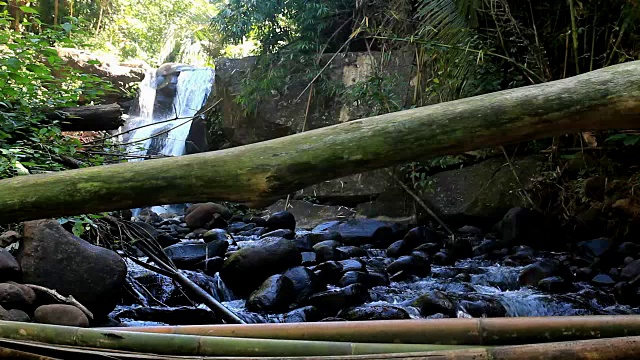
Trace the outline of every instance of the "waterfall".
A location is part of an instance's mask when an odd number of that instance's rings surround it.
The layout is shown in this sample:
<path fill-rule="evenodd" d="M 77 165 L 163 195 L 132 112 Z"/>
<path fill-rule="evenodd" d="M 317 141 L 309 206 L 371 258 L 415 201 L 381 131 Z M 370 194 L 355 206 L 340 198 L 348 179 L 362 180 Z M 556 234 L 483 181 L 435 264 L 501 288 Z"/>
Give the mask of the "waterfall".
<path fill-rule="evenodd" d="M 187 140 L 191 126 L 192 118 L 204 105 L 212 89 L 214 78 L 214 72 L 213 68 L 181 66 L 180 71 L 168 75 L 168 83 L 160 88 L 156 88 L 157 81 L 155 70 L 148 71 L 140 86 L 137 105 L 133 107 L 129 115 L 129 119 L 123 131 L 133 130 L 125 134 L 122 139 L 127 148 L 129 154 L 142 156 L 153 155 L 177 156 L 184 155 Z M 158 214 L 177 208 L 173 206 L 156 206 L 151 209 Z M 138 214 L 141 209 L 134 209 L 134 216 Z M 136 158 L 128 161 L 140 161 L 144 158 Z"/>

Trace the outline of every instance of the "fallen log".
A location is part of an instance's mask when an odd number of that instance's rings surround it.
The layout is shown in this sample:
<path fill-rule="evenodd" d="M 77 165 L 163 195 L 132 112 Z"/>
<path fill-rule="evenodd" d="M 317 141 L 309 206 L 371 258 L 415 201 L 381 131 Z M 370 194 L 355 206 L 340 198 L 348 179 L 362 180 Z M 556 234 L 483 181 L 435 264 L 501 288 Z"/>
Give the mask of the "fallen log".
<path fill-rule="evenodd" d="M 116 102 L 112 104 L 74 107 L 63 108 L 47 114 L 47 119 L 60 121 L 60 126 L 63 131 L 100 131 L 113 130 L 117 129 L 125 123 L 124 119 L 122 118 L 123 110 Z"/>
<path fill-rule="evenodd" d="M 250 145 L 213 152 L 72 170 L 55 173 L 16 177 L 0 181 L 0 223 L 175 203 L 211 201 L 211 200 L 240 202 L 252 206 L 259 206 L 294 191 L 319 182 L 418 159 L 473 150 L 569 133 L 593 130 L 640 128 L 640 60 L 609 67 L 562 80 L 492 93 L 454 101 L 362 119 Z"/>

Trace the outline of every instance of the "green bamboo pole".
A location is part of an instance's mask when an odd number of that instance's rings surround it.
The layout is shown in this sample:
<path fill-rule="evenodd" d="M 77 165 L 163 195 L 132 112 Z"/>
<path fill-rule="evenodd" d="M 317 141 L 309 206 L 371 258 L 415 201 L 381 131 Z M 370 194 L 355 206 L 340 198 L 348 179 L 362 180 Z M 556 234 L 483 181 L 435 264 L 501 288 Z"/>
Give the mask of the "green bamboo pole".
<path fill-rule="evenodd" d="M 131 163 L 123 163 L 0 180 L 0 222 L 5 223 L 174 203 L 217 201 L 232 201 L 254 206 L 261 206 L 289 193 L 323 181 L 425 158 L 514 143 L 563 134 L 592 130 L 637 128 L 640 123 L 640 61 L 632 61 L 565 79 L 515 89 L 511 89 L 353 121 L 266 141 L 219 151 Z"/>
<path fill-rule="evenodd" d="M 197 355 L 210 356 L 311 356 L 354 355 L 384 353 L 397 353 L 470 348 L 466 346 L 433 345 L 425 344 L 388 344 L 288 340 L 255 339 L 185 335 L 160 334 L 79 328 L 53 325 L 0 321 L 0 338 L 41 342 L 57 345 L 78 346 L 105 349 L 159 354 L 193 356 Z"/>
<path fill-rule="evenodd" d="M 298 323 L 233 325 L 212 325 L 141 327 L 127 328 L 127 331 L 210 336 L 225 336 L 247 338 L 264 338 L 298 340 L 389 343 L 438 344 L 494 345 L 519 344 L 628 336 L 640 336 L 640 315 L 597 315 L 592 316 L 525 317 L 511 318 L 440 319 L 339 322 Z"/>
<path fill-rule="evenodd" d="M 59 358 L 55 358 L 47 356 L 39 355 L 23 351 L 2 347 L 0 347 L 0 359 L 12 359 L 35 360 L 60 360 Z"/>

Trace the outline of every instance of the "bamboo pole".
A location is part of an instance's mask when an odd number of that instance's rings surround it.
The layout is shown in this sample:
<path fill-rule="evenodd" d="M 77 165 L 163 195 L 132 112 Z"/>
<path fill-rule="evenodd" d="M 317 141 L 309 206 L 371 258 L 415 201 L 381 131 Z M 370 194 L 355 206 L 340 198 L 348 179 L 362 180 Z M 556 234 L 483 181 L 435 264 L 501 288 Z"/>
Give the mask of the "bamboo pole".
<path fill-rule="evenodd" d="M 16 177 L 0 181 L 0 222 L 4 223 L 175 203 L 215 201 L 241 202 L 249 206 L 261 206 L 289 193 L 322 181 L 424 158 L 502 145 L 563 134 L 594 130 L 640 128 L 640 61 L 632 61 L 565 79 L 477 96 L 348 122 L 236 148 L 184 156 L 85 168 L 46 174 Z"/>
<path fill-rule="evenodd" d="M 535 343 L 629 336 L 640 336 L 640 315 L 597 315 L 592 316 L 525 317 L 511 318 L 439 319 L 365 321 L 349 322 L 270 323 L 242 325 L 210 325 L 139 327 L 127 328 L 127 331 L 173 334 L 251 338 L 262 338 L 295 340 L 387 343 L 469 345 L 498 345 Z M 119 328 L 109 328 L 115 330 Z"/>
<path fill-rule="evenodd" d="M 54 358 L 52 357 L 39 355 L 23 351 L 2 347 L 0 347 L 0 359 L 12 359 L 35 360 L 59 360 L 59 358 Z"/>
<path fill-rule="evenodd" d="M 449 350 L 471 348 L 467 346 L 434 345 L 426 344 L 361 343 L 289 340 L 254 339 L 187 335 L 160 334 L 71 327 L 53 325 L 0 321 L 0 338 L 41 342 L 57 345 L 76 346 L 104 349 L 157 354 L 192 356 L 253 356 L 257 357 L 272 356 L 315 356 L 352 355 L 388 353 L 399 353 Z"/>

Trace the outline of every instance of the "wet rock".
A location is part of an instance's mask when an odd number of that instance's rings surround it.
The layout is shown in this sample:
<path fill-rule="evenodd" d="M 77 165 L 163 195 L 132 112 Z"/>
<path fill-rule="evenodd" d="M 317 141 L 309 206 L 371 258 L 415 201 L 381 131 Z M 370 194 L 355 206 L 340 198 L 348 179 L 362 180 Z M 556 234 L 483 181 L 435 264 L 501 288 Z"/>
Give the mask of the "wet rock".
<path fill-rule="evenodd" d="M 185 239 L 202 239 L 204 235 L 204 234 L 209 230 L 200 228 L 194 230 L 185 236 Z"/>
<path fill-rule="evenodd" d="M 369 300 L 370 298 L 366 289 L 362 286 L 358 284 L 354 284 L 343 288 L 332 289 L 312 295 L 307 301 L 308 304 L 327 311 L 336 312 L 344 308 L 351 306 L 359 305 Z"/>
<path fill-rule="evenodd" d="M 317 256 L 315 252 L 301 252 L 302 260 L 302 265 L 307 266 L 316 264 L 317 260 Z"/>
<path fill-rule="evenodd" d="M 485 318 L 502 317 L 506 316 L 507 312 L 503 305 L 496 300 L 478 300 L 474 301 L 464 300 L 459 303 L 460 308 L 465 310 L 464 311 L 468 314 L 475 318 Z"/>
<path fill-rule="evenodd" d="M 14 231 L 7 231 L 1 234 L 0 235 L 0 247 L 6 247 L 19 241 L 23 238 L 22 237 L 21 235 Z"/>
<path fill-rule="evenodd" d="M 386 244 L 385 247 L 392 243 L 394 231 L 389 223 L 371 219 L 358 219 L 346 221 L 333 221 L 319 225 L 312 230 L 313 233 L 332 231 L 336 231 L 341 235 L 343 244 L 358 246 L 366 244 Z"/>
<path fill-rule="evenodd" d="M 436 254 L 442 248 L 442 244 L 434 243 L 427 243 L 419 246 L 414 249 L 414 251 L 418 251 L 422 252 L 431 256 Z"/>
<path fill-rule="evenodd" d="M 412 249 L 423 244 L 430 243 L 442 243 L 442 237 L 434 230 L 425 226 L 420 226 L 412 229 L 407 232 L 403 239 L 407 246 Z"/>
<path fill-rule="evenodd" d="M 326 289 L 326 287 L 319 277 L 312 271 L 302 266 L 298 266 L 288 270 L 282 275 L 290 280 L 294 289 L 295 295 L 294 301 L 299 304 L 302 303 L 315 293 Z"/>
<path fill-rule="evenodd" d="M 485 239 L 478 245 L 473 248 L 473 255 L 475 256 L 479 256 L 483 255 L 488 254 L 497 249 L 501 246 L 497 241 L 488 239 Z"/>
<path fill-rule="evenodd" d="M 270 230 L 287 229 L 295 232 L 296 224 L 296 220 L 293 214 L 287 211 L 282 211 L 272 214 L 267 220 L 267 225 L 266 227 Z"/>
<path fill-rule="evenodd" d="M 243 248 L 235 252 L 226 259 L 220 274 L 221 277 L 227 286 L 239 296 L 246 296 L 259 286 L 260 284 L 270 276 L 284 271 L 289 268 L 300 265 L 302 260 L 300 253 L 293 241 L 282 239 L 268 239 L 256 241 L 256 247 Z"/>
<path fill-rule="evenodd" d="M 591 240 L 579 242 L 577 246 L 579 250 L 579 254 L 592 260 L 602 257 L 607 251 L 612 248 L 613 242 L 608 238 L 603 237 Z"/>
<path fill-rule="evenodd" d="M 599 274 L 595 276 L 591 279 L 592 283 L 593 283 L 598 286 L 612 286 L 616 283 L 615 282 L 609 275 L 605 274 Z"/>
<path fill-rule="evenodd" d="M 631 263 L 636 259 L 632 258 L 634 257 L 628 256 L 624 258 L 623 263 L 625 265 L 627 265 Z"/>
<path fill-rule="evenodd" d="M 291 311 L 287 313 L 283 316 L 283 322 L 288 323 L 315 322 L 321 319 L 321 313 L 316 307 L 312 306 L 306 306 Z"/>
<path fill-rule="evenodd" d="M 368 304 L 343 310 L 339 312 L 337 316 L 346 320 L 351 321 L 378 320 L 386 320 L 409 319 L 410 317 L 407 311 L 397 306 L 385 305 L 376 305 Z"/>
<path fill-rule="evenodd" d="M 206 274 L 210 276 L 214 276 L 214 274 L 220 271 L 224 263 L 224 259 L 218 256 L 214 256 L 216 257 L 206 259 L 196 264 L 194 268 L 202 270 Z"/>
<path fill-rule="evenodd" d="M 460 234 L 470 235 L 474 236 L 478 238 L 482 238 L 483 234 L 483 232 L 480 228 L 473 226 L 465 225 L 458 229 L 457 228 L 457 232 L 462 233 Z"/>
<path fill-rule="evenodd" d="M 622 270 L 620 274 L 620 278 L 628 280 L 632 280 L 640 275 L 640 259 L 631 262 L 625 266 Z"/>
<path fill-rule="evenodd" d="M 163 220 L 159 215 L 148 208 L 146 208 L 141 210 L 138 216 L 138 218 L 141 222 L 148 223 L 158 223 L 162 221 Z"/>
<path fill-rule="evenodd" d="M 178 268 L 185 269 L 191 269 L 196 268 L 196 264 L 203 261 L 207 258 L 218 257 L 224 257 L 229 245 L 229 243 L 225 240 L 217 240 L 207 243 L 195 243 L 189 244 L 182 243 L 173 245 L 164 249 L 164 253 L 175 263 Z"/>
<path fill-rule="evenodd" d="M 55 219 L 24 222 L 24 238 L 19 248 L 17 258 L 22 270 L 22 282 L 43 286 L 52 289 L 65 296 L 71 295 L 90 310 L 96 318 L 105 316 L 114 309 L 120 298 L 121 290 L 124 284 L 127 270 L 125 263 L 118 254 L 110 250 L 93 245 L 77 237 L 63 229 Z"/>
<path fill-rule="evenodd" d="M 253 227 L 252 229 L 238 232 L 237 235 L 244 236 L 256 236 L 260 237 L 265 236 L 270 236 L 272 235 L 267 235 L 268 231 L 265 227 Z M 248 224 L 249 226 L 253 226 L 253 224 Z"/>
<path fill-rule="evenodd" d="M 231 212 L 225 206 L 212 202 L 195 204 L 185 210 L 185 216 L 184 220 L 187 226 L 192 229 L 203 228 L 211 228 L 215 220 L 220 217 L 224 219 L 227 219 L 231 217 Z"/>
<path fill-rule="evenodd" d="M 242 222 L 234 222 L 227 226 L 226 230 L 230 233 L 233 234 L 238 234 L 249 231 L 255 228 L 255 224 L 249 223 L 249 224 Z M 243 235 L 241 236 L 245 236 L 247 235 Z"/>
<path fill-rule="evenodd" d="M 180 240 L 176 238 L 165 232 L 160 232 L 157 237 L 156 240 L 161 247 L 164 248 L 171 246 L 180 242 Z"/>
<path fill-rule="evenodd" d="M 433 255 L 433 259 L 432 260 L 434 264 L 439 265 L 453 265 L 455 262 L 455 258 L 451 255 L 449 251 L 445 249 L 442 249 L 442 251 L 440 251 Z"/>
<path fill-rule="evenodd" d="M 422 256 L 413 255 L 402 256 L 395 261 L 390 264 L 387 268 L 387 273 L 391 275 L 397 274 L 402 271 L 403 273 L 408 274 L 415 275 L 420 277 L 424 277 L 429 275 L 431 271 L 431 266 L 428 258 Z"/>
<path fill-rule="evenodd" d="M 440 313 L 450 317 L 455 316 L 457 306 L 446 294 L 438 290 L 433 290 L 421 295 L 409 304 L 419 310 L 422 316 L 428 316 Z"/>
<path fill-rule="evenodd" d="M 545 226 L 544 221 L 544 215 L 538 211 L 520 207 L 516 207 L 509 210 L 502 220 L 497 224 L 500 234 L 501 242 L 507 246 L 524 245 L 529 245 L 539 247 L 546 247 L 546 244 L 542 242 L 547 238 L 544 234 L 543 230 Z"/>
<path fill-rule="evenodd" d="M 335 261 L 327 261 L 317 265 L 312 269 L 316 275 L 318 275 L 321 280 L 326 283 L 333 284 L 337 282 L 341 278 L 343 271 L 342 265 Z"/>
<path fill-rule="evenodd" d="M 640 299 L 640 293 L 639 295 L 637 287 L 633 286 L 627 282 L 618 282 L 614 287 L 615 295 L 616 299 L 620 304 L 624 304 L 633 306 L 637 305 Z"/>
<path fill-rule="evenodd" d="M 328 240 L 317 243 L 312 247 L 317 256 L 317 260 L 322 262 L 326 261 L 337 260 L 345 259 L 346 255 L 337 248 L 343 245 L 342 244 L 334 240 Z"/>
<path fill-rule="evenodd" d="M 519 276 L 519 284 L 524 285 L 534 286 L 538 284 L 542 279 L 553 276 L 558 272 L 560 265 L 559 261 L 552 259 L 545 259 L 526 266 L 521 272 Z"/>
<path fill-rule="evenodd" d="M 24 322 L 30 322 L 31 320 L 30 316 L 25 312 L 21 310 L 17 309 L 11 309 L 7 311 L 8 316 L 5 320 L 9 321 Z"/>
<path fill-rule="evenodd" d="M 349 246 L 341 246 L 337 249 L 345 255 L 345 257 L 350 258 L 362 257 L 367 256 L 367 252 L 363 247 Z"/>
<path fill-rule="evenodd" d="M 169 325 L 199 325 L 220 323 L 219 319 L 210 310 L 192 307 L 181 306 L 179 307 L 136 307 L 125 309 L 116 313 L 114 317 L 119 320 L 126 320 L 147 321 L 160 322 Z"/>
<path fill-rule="evenodd" d="M 287 310 L 290 304 L 294 301 L 296 296 L 294 286 L 291 280 L 283 275 L 277 274 L 269 277 L 254 291 L 250 294 L 246 304 L 247 310 L 257 312 L 282 312 Z"/>
<path fill-rule="evenodd" d="M 348 271 L 342 276 L 338 283 L 339 287 L 344 287 L 355 284 L 360 284 L 368 289 L 377 286 L 389 285 L 389 281 L 387 277 L 382 274 L 376 273 L 368 273 L 360 271 Z"/>
<path fill-rule="evenodd" d="M 34 313 L 34 321 L 39 323 L 59 325 L 79 327 L 89 327 L 89 321 L 85 314 L 81 310 L 74 306 L 63 304 L 54 304 L 52 305 L 43 305 L 37 308 Z"/>
<path fill-rule="evenodd" d="M 342 265 L 342 270 L 343 272 L 354 271 L 358 271 L 367 272 L 366 267 L 363 261 L 356 259 L 346 259 L 348 260 L 343 260 L 338 262 Z"/>
<path fill-rule="evenodd" d="M 287 229 L 277 229 L 279 230 L 274 230 L 261 235 L 261 238 L 268 237 L 279 237 L 292 240 L 293 239 L 294 239 L 296 234 L 293 230 Z"/>
<path fill-rule="evenodd" d="M 455 259 L 462 259 L 471 257 L 473 254 L 473 247 L 469 239 L 461 237 L 458 237 L 453 240 L 447 242 L 447 248 L 451 257 Z"/>
<path fill-rule="evenodd" d="M 5 249 L 0 248 L 0 280 L 10 280 L 18 278 L 20 274 L 20 267 L 17 261 L 11 253 Z"/>
<path fill-rule="evenodd" d="M 226 231 L 222 229 L 213 229 L 206 231 L 202 236 L 202 237 L 205 243 L 208 243 L 216 241 L 222 241 L 229 242 L 230 238 Z"/>
<path fill-rule="evenodd" d="M 328 221 L 353 217 L 354 210 L 344 206 L 336 206 L 316 204 L 301 200 L 291 200 L 287 202 L 286 200 L 280 200 L 270 206 L 265 210 L 268 212 L 278 212 L 285 208 L 296 217 L 296 227 L 299 229 L 311 229 L 318 225 Z"/>
<path fill-rule="evenodd" d="M 389 257 L 397 258 L 403 255 L 407 255 L 411 252 L 412 248 L 403 240 L 398 240 L 390 245 L 386 250 L 386 255 Z"/>
<path fill-rule="evenodd" d="M 6 309 L 23 308 L 27 307 L 27 300 L 25 296 L 20 287 L 12 284 L 4 283 L 0 283 L 0 306 Z"/>
<path fill-rule="evenodd" d="M 538 288 L 544 291 L 552 293 L 563 293 L 571 291 L 573 288 L 573 286 L 561 277 L 557 276 L 551 276 L 553 277 L 548 277 L 541 280 L 539 282 L 537 285 Z"/>

